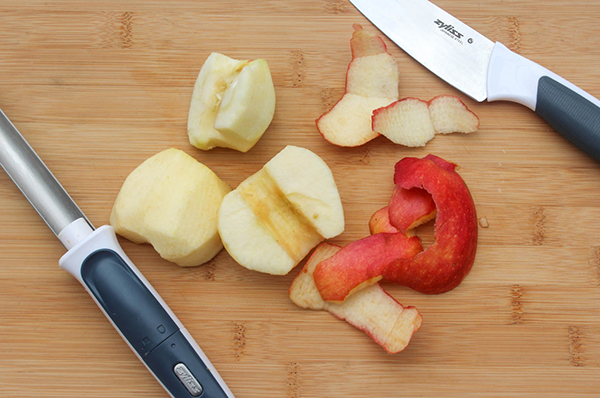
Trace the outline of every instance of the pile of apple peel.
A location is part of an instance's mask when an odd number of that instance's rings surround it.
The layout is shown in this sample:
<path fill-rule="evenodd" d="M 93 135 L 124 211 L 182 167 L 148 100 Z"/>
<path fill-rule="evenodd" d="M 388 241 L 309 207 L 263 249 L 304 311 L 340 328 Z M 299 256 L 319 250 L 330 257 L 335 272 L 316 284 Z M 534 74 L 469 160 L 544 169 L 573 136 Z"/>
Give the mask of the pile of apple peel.
<path fill-rule="evenodd" d="M 324 309 L 366 332 L 390 353 L 395 353 L 404 349 L 421 324 L 422 319 L 417 310 L 383 298 L 387 294 L 376 284 L 382 280 L 405 286 L 425 294 L 438 294 L 447 292 L 457 287 L 470 271 L 474 262 L 477 247 L 478 227 L 475 205 L 465 182 L 456 171 L 457 165 L 433 155 L 428 155 L 423 159 L 408 157 L 401 160 L 395 165 L 394 183 L 395 187 L 388 205 L 375 213 L 369 223 L 371 235 L 341 248 L 335 248 L 319 246 L 290 288 L 290 298 L 302 308 Z M 424 250 L 420 240 L 414 233 L 414 229 L 435 218 L 434 242 Z M 398 326 L 390 331 L 388 323 L 370 319 L 378 316 L 378 311 L 387 312 Z M 381 300 L 388 302 L 378 310 L 373 303 Z"/>
<path fill-rule="evenodd" d="M 479 129 L 479 119 L 458 97 L 449 95 L 438 96 L 429 101 L 412 98 L 399 99 L 398 83 L 399 79 L 398 68 L 381 37 L 366 31 L 359 25 L 355 23 L 351 42 L 352 59 L 347 69 L 345 91 L 341 99 L 327 112 L 316 120 L 317 129 L 326 140 L 338 146 L 351 147 L 360 146 L 382 135 L 394 143 L 412 147 L 425 146 L 436 134 L 463 133 L 472 133 Z"/>

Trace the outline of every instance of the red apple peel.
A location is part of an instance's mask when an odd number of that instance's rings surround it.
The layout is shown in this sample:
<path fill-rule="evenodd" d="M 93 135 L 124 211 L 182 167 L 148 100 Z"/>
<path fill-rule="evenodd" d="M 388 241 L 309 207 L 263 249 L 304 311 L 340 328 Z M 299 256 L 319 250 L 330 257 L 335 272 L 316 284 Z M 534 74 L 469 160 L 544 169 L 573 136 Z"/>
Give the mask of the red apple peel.
<path fill-rule="evenodd" d="M 388 352 L 392 354 L 397 353 L 405 349 L 411 340 L 414 333 L 422 326 L 422 316 L 415 307 L 405 307 L 388 294 L 377 284 L 372 285 L 356 293 L 340 304 L 327 302 L 322 299 L 314 282 L 313 273 L 317 264 L 337 253 L 342 247 L 322 242 L 315 250 L 303 268 L 293 282 L 289 290 L 291 300 L 300 307 L 318 310 L 326 310 L 338 318 L 363 331 Z"/>

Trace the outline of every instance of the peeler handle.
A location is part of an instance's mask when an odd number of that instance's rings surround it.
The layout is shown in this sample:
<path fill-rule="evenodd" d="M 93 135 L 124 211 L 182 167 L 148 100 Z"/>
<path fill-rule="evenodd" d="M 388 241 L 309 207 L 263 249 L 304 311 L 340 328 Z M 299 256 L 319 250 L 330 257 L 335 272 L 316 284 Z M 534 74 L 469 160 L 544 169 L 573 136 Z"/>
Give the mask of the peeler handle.
<path fill-rule="evenodd" d="M 233 395 L 212 364 L 186 329 L 122 250 L 112 227 L 103 226 L 91 233 L 86 239 L 66 253 L 58 263 L 76 278 L 86 289 L 109 320 L 134 352 L 171 396 L 175 398 L 201 397 L 206 398 L 232 398 Z"/>

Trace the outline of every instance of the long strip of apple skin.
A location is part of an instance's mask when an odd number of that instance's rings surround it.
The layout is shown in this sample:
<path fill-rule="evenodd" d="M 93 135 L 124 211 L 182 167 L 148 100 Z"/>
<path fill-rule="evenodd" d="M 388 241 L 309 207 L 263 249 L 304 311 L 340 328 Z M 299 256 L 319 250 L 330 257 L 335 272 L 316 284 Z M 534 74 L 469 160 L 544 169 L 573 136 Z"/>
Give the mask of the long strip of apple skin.
<path fill-rule="evenodd" d="M 312 275 L 317 264 L 333 255 L 342 248 L 328 243 L 321 243 L 315 250 L 299 274 L 293 282 L 289 291 L 291 300 L 300 307 L 318 310 L 326 310 L 338 318 L 363 331 L 388 352 L 392 354 L 400 352 L 406 348 L 415 332 L 422 326 L 422 316 L 415 307 L 405 307 L 384 291 L 379 284 L 372 285 L 355 294 L 340 304 L 325 302 L 321 297 L 316 287 Z"/>

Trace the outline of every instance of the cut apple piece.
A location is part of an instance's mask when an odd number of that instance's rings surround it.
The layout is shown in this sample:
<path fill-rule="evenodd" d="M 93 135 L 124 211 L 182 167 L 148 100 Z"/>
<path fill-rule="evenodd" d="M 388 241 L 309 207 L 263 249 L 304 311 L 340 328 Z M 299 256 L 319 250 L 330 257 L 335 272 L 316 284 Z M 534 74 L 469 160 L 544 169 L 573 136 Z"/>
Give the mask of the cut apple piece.
<path fill-rule="evenodd" d="M 449 95 L 443 95 L 433 98 L 429 103 L 429 109 L 436 133 L 444 134 L 455 133 L 471 133 L 477 131 L 480 123 L 479 119 L 458 97 Z"/>
<path fill-rule="evenodd" d="M 411 192 L 415 188 L 427 191 L 431 196 L 437 211 L 434 230 L 434 242 L 429 247 L 406 262 L 387 268 L 383 275 L 385 279 L 411 288 L 422 293 L 433 294 L 444 293 L 458 286 L 471 269 L 475 258 L 478 235 L 478 224 L 475 206 L 471 195 L 465 182 L 455 170 L 456 165 L 433 155 L 429 155 L 422 159 L 414 158 L 404 158 L 395 165 L 394 181 L 397 187 Z M 412 208 L 408 201 L 397 201 L 390 204 L 390 214 L 404 212 L 403 207 Z M 419 213 L 413 212 L 414 218 L 418 217 Z M 407 220 L 403 224 L 414 225 Z M 401 225 L 394 225 L 402 231 Z M 400 207 L 392 209 L 395 205 Z"/>
<path fill-rule="evenodd" d="M 411 147 L 419 147 L 424 146 L 437 134 L 447 134 L 455 132 L 470 133 L 477 131 L 479 124 L 479 119 L 457 96 L 442 95 L 434 98 L 428 102 L 413 98 L 406 98 L 395 102 L 387 106 L 374 110 L 372 118 L 372 127 L 373 131 L 380 133 L 395 143 Z"/>
<path fill-rule="evenodd" d="M 226 147 L 245 152 L 252 148 L 264 133 L 273 119 L 275 107 L 275 91 L 269 67 L 264 58 L 251 61 L 233 59 L 218 53 L 212 53 L 207 59 L 201 69 L 195 84 L 188 116 L 188 132 L 190 143 L 200 149 L 207 150 L 217 147 Z"/>
<path fill-rule="evenodd" d="M 313 273 L 317 265 L 335 254 L 342 248 L 338 246 L 322 242 L 315 250 L 299 274 L 294 280 L 289 291 L 291 300 L 300 307 L 316 310 L 326 310 L 336 317 L 345 321 L 368 334 L 376 343 L 380 345 L 389 353 L 398 353 L 406 348 L 415 332 L 422 326 L 422 316 L 415 307 L 404 307 L 381 288 L 378 284 L 372 285 L 355 294 L 340 304 L 326 302 L 321 297 L 313 279 Z"/>
<path fill-rule="evenodd" d="M 261 272 L 279 275 L 286 274 L 294 267 L 321 241 L 339 235 L 344 229 L 344 215 L 338 190 L 330 169 L 320 157 L 306 149 L 288 145 L 259 171 L 244 181 L 233 191 L 225 196 L 219 212 L 218 228 L 225 247 L 234 260 L 244 267 Z"/>
<path fill-rule="evenodd" d="M 319 263 L 314 273 L 314 280 L 322 298 L 326 301 L 341 302 L 354 293 L 381 280 L 385 271 L 392 263 L 396 264 L 413 257 L 423 250 L 420 240 L 416 237 L 409 237 L 402 233 L 379 233 L 356 241 L 349 244 L 333 256 Z"/>
<path fill-rule="evenodd" d="M 139 166 L 127 177 L 116 198 L 110 217 L 110 223 L 116 233 L 135 243 L 150 243 L 162 257 L 181 266 L 196 266 L 207 262 L 219 252 L 223 246 L 217 230 L 217 213 L 224 196 L 231 191 L 230 187 L 208 168 L 181 150 L 172 148 L 154 155 Z"/>
<path fill-rule="evenodd" d="M 393 103 L 389 106 L 377 109 L 373 112 L 372 121 L 372 129 L 380 133 L 394 143 L 412 147 L 416 147 L 423 146 L 434 137 L 436 132 L 429 111 L 427 102 L 414 98 L 407 98 Z"/>
<path fill-rule="evenodd" d="M 326 140 L 336 145 L 348 147 L 359 146 L 377 137 L 379 133 L 373 131 L 371 125 L 371 117 L 374 110 L 392 103 L 398 99 L 398 68 L 393 58 L 389 53 L 381 37 L 366 31 L 359 25 L 354 25 L 355 30 L 351 40 L 352 58 L 347 71 L 345 93 L 339 102 L 328 112 L 322 115 L 316 122 L 318 130 Z"/>

